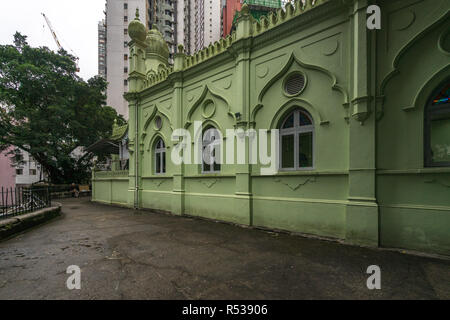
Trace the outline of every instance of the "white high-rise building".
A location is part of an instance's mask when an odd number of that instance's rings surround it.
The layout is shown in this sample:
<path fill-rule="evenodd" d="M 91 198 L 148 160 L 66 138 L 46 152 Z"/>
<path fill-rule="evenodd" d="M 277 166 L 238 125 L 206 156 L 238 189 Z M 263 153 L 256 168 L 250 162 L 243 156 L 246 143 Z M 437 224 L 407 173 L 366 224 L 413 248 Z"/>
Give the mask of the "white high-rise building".
<path fill-rule="evenodd" d="M 192 54 L 198 51 L 220 39 L 221 35 L 221 0 L 178 0 L 176 4 L 176 24 L 177 44 L 183 44 L 187 53 Z"/>
<path fill-rule="evenodd" d="M 128 119 L 128 104 L 123 96 L 128 90 L 128 81 L 127 83 L 129 61 L 128 42 L 131 40 L 128 35 L 128 25 L 131 20 L 135 18 L 136 8 L 139 8 L 141 21 L 147 21 L 147 0 L 106 0 L 106 78 L 108 83 L 107 96 L 107 104 L 115 109 L 119 114 L 123 115 L 125 119 Z"/>
<path fill-rule="evenodd" d="M 221 36 L 221 29 L 222 25 L 221 20 L 221 0 L 204 0 L 204 26 L 203 30 L 204 34 L 203 36 L 204 40 L 204 47 L 208 46 L 212 43 L 219 40 Z"/>

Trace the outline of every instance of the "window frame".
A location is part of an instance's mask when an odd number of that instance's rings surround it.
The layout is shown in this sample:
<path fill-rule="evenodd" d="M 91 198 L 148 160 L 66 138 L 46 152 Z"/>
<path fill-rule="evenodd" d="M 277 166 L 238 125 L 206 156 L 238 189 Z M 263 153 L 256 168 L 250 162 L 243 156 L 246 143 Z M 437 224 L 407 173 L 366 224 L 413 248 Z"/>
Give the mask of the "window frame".
<path fill-rule="evenodd" d="M 207 164 L 210 166 L 210 170 L 205 170 L 205 166 L 206 164 L 204 161 L 203 156 L 205 149 L 208 145 L 212 143 L 215 145 L 218 145 L 219 151 L 219 156 L 218 154 L 219 160 L 221 156 L 220 154 L 222 147 L 221 142 L 222 140 L 220 139 L 221 135 L 220 131 L 215 127 L 211 125 L 206 127 L 205 127 L 202 132 L 202 136 L 201 163 L 201 173 L 204 174 L 216 174 L 221 173 L 222 169 L 222 164 L 216 164 L 219 165 L 219 170 L 215 170 L 215 166 L 213 162 L 213 164 Z M 219 138 L 215 138 L 213 143 L 211 141 L 208 143 L 204 141 L 205 135 L 210 129 L 214 129 L 219 135 Z M 215 155 L 214 158 L 217 158 L 217 155 Z"/>
<path fill-rule="evenodd" d="M 165 175 L 167 172 L 167 164 L 166 153 L 167 149 L 164 140 L 160 137 L 158 137 L 155 142 L 154 147 L 154 153 L 153 151 L 154 157 L 154 174 L 157 175 Z M 158 172 L 157 167 L 157 155 L 160 154 L 160 164 L 161 172 Z M 160 142 L 162 143 L 162 147 L 158 146 Z"/>
<path fill-rule="evenodd" d="M 450 161 L 435 162 L 433 161 L 431 143 L 431 137 L 432 121 L 436 118 L 440 116 L 444 116 L 444 119 L 448 118 L 450 122 L 450 102 L 443 104 L 437 105 L 433 105 L 433 100 L 443 89 L 449 82 L 450 84 L 450 78 L 440 84 L 437 90 L 436 89 L 428 100 L 424 112 L 424 167 L 427 168 L 446 167 L 450 167 Z"/>
<path fill-rule="evenodd" d="M 279 133 L 279 171 L 309 171 L 315 169 L 315 131 L 314 120 L 310 113 L 305 110 L 301 108 L 296 108 L 296 109 L 288 113 L 283 119 L 280 126 Z M 308 167 L 300 167 L 299 162 L 299 136 L 303 133 L 312 133 L 312 166 Z M 282 140 L 284 136 L 288 136 L 289 135 L 294 135 L 294 167 L 288 168 L 283 168 L 283 144 Z M 300 125 L 300 113 L 302 113 L 311 121 L 311 125 Z M 293 127 L 289 128 L 282 128 L 291 115 L 294 115 Z"/>

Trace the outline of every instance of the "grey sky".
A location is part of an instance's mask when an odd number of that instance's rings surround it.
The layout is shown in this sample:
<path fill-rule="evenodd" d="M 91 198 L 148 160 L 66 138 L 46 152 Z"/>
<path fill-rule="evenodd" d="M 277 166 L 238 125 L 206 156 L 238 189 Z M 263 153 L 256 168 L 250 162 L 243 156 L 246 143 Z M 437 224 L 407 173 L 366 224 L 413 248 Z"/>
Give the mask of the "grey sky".
<path fill-rule="evenodd" d="M 66 50 L 70 52 L 69 48 L 73 50 L 80 59 L 80 76 L 86 80 L 98 73 L 98 60 L 97 29 L 98 21 L 104 18 L 105 0 L 14 0 L 10 1 L 2 0 L 0 6 L 0 44 L 12 44 L 14 32 L 18 31 L 27 36 L 29 44 L 33 46 L 46 46 L 53 50 L 57 50 L 57 47 L 41 13 L 45 13 L 50 20 L 56 32 L 61 44 Z"/>

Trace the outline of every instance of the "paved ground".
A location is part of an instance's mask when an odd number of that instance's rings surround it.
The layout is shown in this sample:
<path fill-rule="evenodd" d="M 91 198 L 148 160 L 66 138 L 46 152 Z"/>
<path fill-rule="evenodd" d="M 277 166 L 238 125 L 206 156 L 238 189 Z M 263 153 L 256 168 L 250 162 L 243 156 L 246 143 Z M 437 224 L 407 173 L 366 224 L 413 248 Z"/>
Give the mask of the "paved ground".
<path fill-rule="evenodd" d="M 450 261 L 413 256 L 394 252 L 346 246 L 335 243 L 249 229 L 214 222 L 132 210 L 93 204 L 84 200 L 64 200 L 63 205 L 63 216 L 0 244 L 0 299 L 331 299 L 436 299 L 450 299 Z M 66 268 L 70 265 L 79 265 L 82 271 L 81 290 L 69 291 L 66 287 Z M 366 268 L 374 264 L 380 266 L 382 275 L 382 290 L 368 290 L 366 286 Z"/>

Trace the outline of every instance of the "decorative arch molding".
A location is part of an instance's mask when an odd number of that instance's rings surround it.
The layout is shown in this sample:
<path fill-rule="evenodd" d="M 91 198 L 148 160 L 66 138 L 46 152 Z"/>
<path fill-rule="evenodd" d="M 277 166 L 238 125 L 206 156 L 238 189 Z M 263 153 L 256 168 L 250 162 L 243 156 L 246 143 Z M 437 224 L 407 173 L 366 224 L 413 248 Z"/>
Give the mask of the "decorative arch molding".
<path fill-rule="evenodd" d="M 158 138 L 160 138 L 163 140 L 167 150 L 168 149 L 171 148 L 170 147 L 166 136 L 161 132 L 156 132 L 151 138 L 148 142 L 145 150 L 148 152 L 150 152 L 153 150 L 153 146 Z"/>
<path fill-rule="evenodd" d="M 450 29 L 448 29 L 442 33 L 439 38 L 438 43 L 438 47 L 441 52 L 446 55 L 450 55 L 450 49 L 447 41 L 450 36 Z"/>
<path fill-rule="evenodd" d="M 213 119 L 207 119 L 202 122 L 202 127 L 200 132 L 194 132 L 193 135 L 192 144 L 199 139 L 198 134 L 200 133 L 203 137 L 203 132 L 206 128 L 211 126 L 218 130 L 222 138 L 222 139 L 226 139 L 226 136 L 225 136 L 223 127 L 218 122 Z"/>
<path fill-rule="evenodd" d="M 408 42 L 399 50 L 392 62 L 391 70 L 384 78 L 381 83 L 379 95 L 382 99 L 385 95 L 386 88 L 388 84 L 394 77 L 400 73 L 399 68 L 399 63 L 403 57 L 415 43 L 422 39 L 425 35 L 441 25 L 441 23 L 444 23 L 450 19 L 450 11 L 447 11 L 447 13 L 437 20 L 418 33 Z M 444 35 L 446 32 L 444 30 Z M 440 36 L 439 40 L 442 38 Z M 440 44 L 438 42 L 438 47 Z"/>
<path fill-rule="evenodd" d="M 291 111 L 297 108 L 302 108 L 311 114 L 314 120 L 315 125 L 328 125 L 329 121 L 325 119 L 318 109 L 318 108 L 314 107 L 311 103 L 306 100 L 299 98 L 295 98 L 285 103 L 277 110 L 275 114 L 272 118 L 270 125 L 270 129 L 278 129 L 281 122 L 285 115 L 286 115 Z"/>
<path fill-rule="evenodd" d="M 164 113 L 159 110 L 158 109 L 156 105 L 154 105 L 152 112 L 152 113 L 148 115 L 143 128 L 143 131 L 140 137 L 140 150 L 142 155 L 144 151 L 145 141 L 145 140 L 147 136 L 147 132 L 146 132 L 148 127 L 154 118 L 159 115 L 165 118 L 166 118 L 167 122 L 172 131 L 174 130 L 169 117 Z M 161 130 L 159 130 L 156 132 L 162 135 Z M 163 139 L 167 142 L 169 140 Z M 166 142 L 166 146 L 168 147 L 168 145 Z"/>
<path fill-rule="evenodd" d="M 292 52 L 288 60 L 284 66 L 281 71 L 268 81 L 261 91 L 258 97 L 258 104 L 261 104 L 264 96 L 274 83 L 283 77 L 288 71 L 291 66 L 295 63 L 302 68 L 309 70 L 313 70 L 321 72 L 328 76 L 332 82 L 331 89 L 340 92 L 343 96 L 344 100 L 343 105 L 346 109 L 349 105 L 349 100 L 347 91 L 339 84 L 337 82 L 337 78 L 333 73 L 326 69 L 319 66 L 308 64 L 303 62 Z"/>
<path fill-rule="evenodd" d="M 152 121 L 157 115 L 164 116 L 162 117 L 166 118 L 172 131 L 174 130 L 174 129 L 169 116 L 163 111 L 159 110 L 162 108 L 158 108 L 156 104 L 146 109 L 152 109 L 151 111 L 149 110 L 150 113 L 145 116 L 146 118 L 143 128 L 143 132 L 142 135 L 143 137 L 146 133 L 145 132 Z"/>
<path fill-rule="evenodd" d="M 419 90 L 414 99 L 412 104 L 408 106 L 401 108 L 407 112 L 415 110 L 424 110 L 424 108 L 427 104 L 431 94 L 435 91 L 437 87 L 449 77 L 450 71 L 450 62 L 448 65 L 437 72 L 430 77 Z"/>
<path fill-rule="evenodd" d="M 148 70 L 146 74 L 146 80 L 149 81 L 151 77 L 157 75 L 157 73 L 153 70 Z"/>
<path fill-rule="evenodd" d="M 192 115 L 196 110 L 199 107 L 205 102 L 209 101 L 213 101 L 217 105 L 216 99 L 221 100 L 226 104 L 227 108 L 227 114 L 233 118 L 234 122 L 236 122 L 236 117 L 231 110 L 231 106 L 229 102 L 225 97 L 226 94 L 222 90 L 215 88 L 210 85 L 205 85 L 203 88 L 202 94 L 194 101 L 187 115 L 187 119 L 184 128 L 187 129 L 192 123 Z M 211 118 L 207 120 L 212 120 Z"/>
<path fill-rule="evenodd" d="M 263 108 L 263 104 L 259 103 L 261 104 L 258 104 L 254 107 L 250 117 L 250 120 L 252 124 L 255 124 L 256 118 L 257 113 Z"/>

